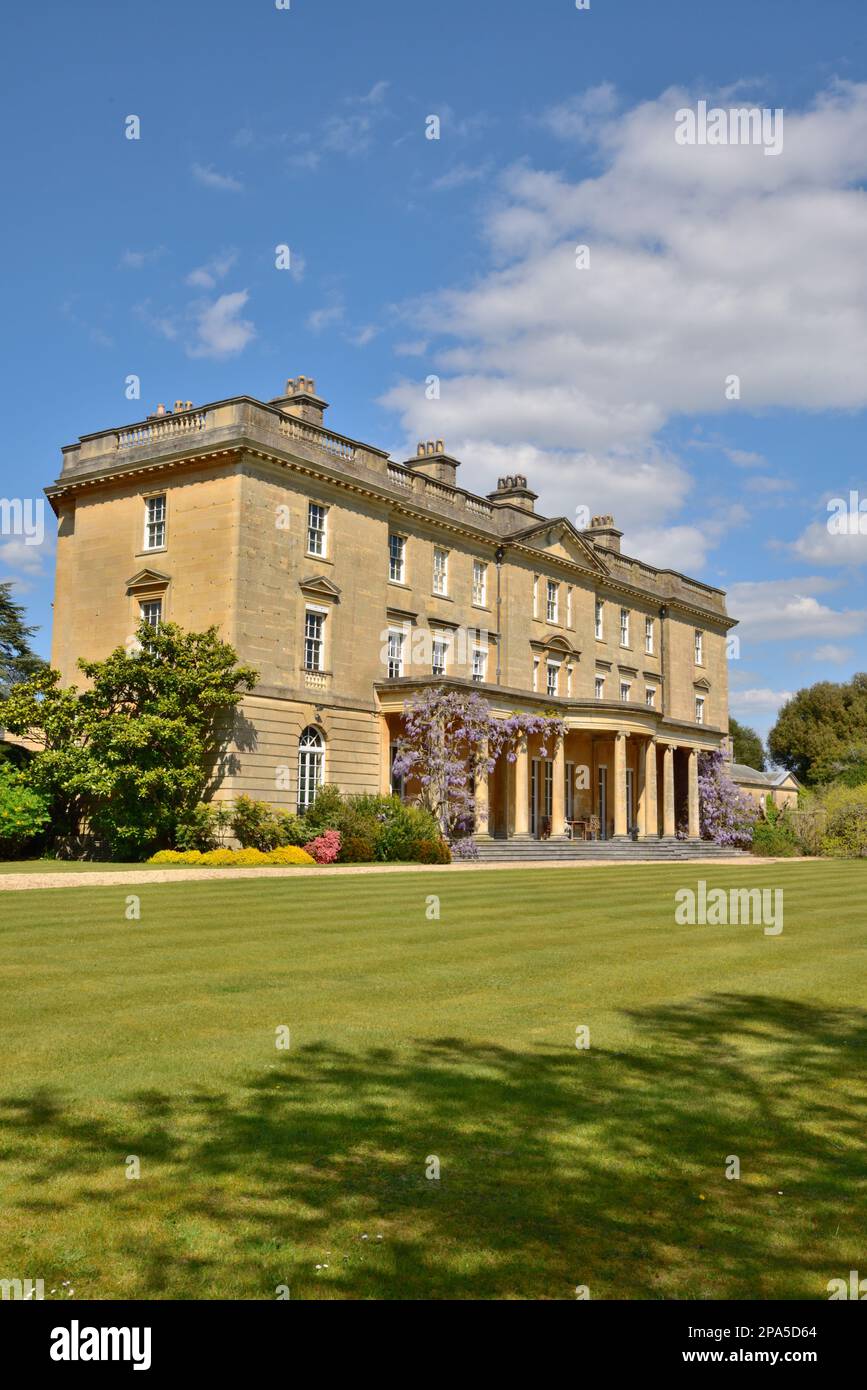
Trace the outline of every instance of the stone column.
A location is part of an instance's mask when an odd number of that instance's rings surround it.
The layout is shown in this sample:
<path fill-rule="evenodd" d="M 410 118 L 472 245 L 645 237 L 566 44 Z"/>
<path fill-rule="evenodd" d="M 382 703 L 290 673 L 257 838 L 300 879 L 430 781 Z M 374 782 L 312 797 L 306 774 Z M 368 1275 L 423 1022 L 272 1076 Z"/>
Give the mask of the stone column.
<path fill-rule="evenodd" d="M 484 765 L 475 772 L 475 838 L 490 838 L 488 773 Z M 488 746 L 486 741 L 481 747 L 482 757 L 486 759 L 488 754 Z"/>
<path fill-rule="evenodd" d="M 698 776 L 698 751 L 694 748 L 689 750 L 688 757 L 688 836 L 690 840 L 698 840 L 700 836 L 699 809 Z"/>
<path fill-rule="evenodd" d="M 565 739 L 559 738 L 553 756 L 552 779 L 552 794 L 551 839 L 565 839 Z"/>
<path fill-rule="evenodd" d="M 529 757 L 526 739 L 517 747 L 514 767 L 514 805 L 513 838 L 529 838 Z"/>
<path fill-rule="evenodd" d="M 657 773 L 657 745 L 655 739 L 648 738 L 645 749 L 644 776 L 645 781 L 644 790 L 644 810 L 643 825 L 645 838 L 656 838 L 658 834 Z"/>
<path fill-rule="evenodd" d="M 663 787 L 663 833 L 666 838 L 673 838 L 675 834 L 675 798 L 674 775 L 674 746 L 667 743 L 664 748 Z"/>
<path fill-rule="evenodd" d="M 615 734 L 614 749 L 614 837 L 624 837 L 627 833 L 626 765 L 626 740 L 627 736 L 624 732 L 620 731 Z"/>
<path fill-rule="evenodd" d="M 391 790 L 391 743 L 389 723 L 385 714 L 379 716 L 380 736 L 380 793 L 387 796 Z"/>

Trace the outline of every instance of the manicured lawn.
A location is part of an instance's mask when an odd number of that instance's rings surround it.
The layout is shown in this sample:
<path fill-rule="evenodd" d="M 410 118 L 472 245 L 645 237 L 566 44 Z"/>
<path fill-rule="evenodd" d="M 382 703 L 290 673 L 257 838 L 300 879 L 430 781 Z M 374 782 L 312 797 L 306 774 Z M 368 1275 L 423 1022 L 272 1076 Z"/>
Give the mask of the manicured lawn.
<path fill-rule="evenodd" d="M 277 1285 L 289 1285 L 292 1298 L 573 1298 L 576 1285 L 589 1285 L 592 1298 L 827 1298 L 827 1280 L 867 1269 L 867 864 L 822 863 L 734 867 L 672 866 L 260 880 L 140 885 L 141 921 L 126 921 L 127 887 L 18 892 L 0 897 L 0 1277 L 44 1277 L 47 1293 L 69 1279 L 77 1297 L 274 1298 Z M 755 926 L 675 926 L 674 893 L 703 877 L 714 885 L 783 887 L 785 930 L 774 938 Z M 575 1049 L 576 1025 L 590 1026 L 590 1050 Z M 427 895 L 440 896 L 440 921 L 426 919 Z M 740 1158 L 741 1180 L 726 1180 L 727 1156 Z M 279 1025 L 291 1029 L 291 1050 L 274 1047 Z M 140 1159 L 141 1179 L 126 1179 L 127 1156 Z M 425 1177 L 431 1155 L 440 1160 L 440 1180 Z"/>
<path fill-rule="evenodd" d="M 168 865 L 148 865 L 140 863 L 72 861 L 44 859 L 36 860 L 0 861 L 0 874 L 84 872 L 100 872 L 165 867 L 172 867 Z"/>

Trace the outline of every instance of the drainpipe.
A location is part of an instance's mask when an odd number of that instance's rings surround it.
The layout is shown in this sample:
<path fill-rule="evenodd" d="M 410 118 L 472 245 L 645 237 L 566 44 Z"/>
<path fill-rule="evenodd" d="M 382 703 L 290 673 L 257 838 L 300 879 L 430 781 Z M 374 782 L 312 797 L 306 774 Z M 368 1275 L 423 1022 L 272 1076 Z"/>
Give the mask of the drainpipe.
<path fill-rule="evenodd" d="M 662 683 L 660 706 L 660 715 L 664 718 L 666 713 L 667 695 L 667 676 L 665 655 L 666 651 L 665 640 L 665 624 L 668 614 L 668 608 L 664 605 L 659 608 L 660 628 L 660 660 Z"/>
<path fill-rule="evenodd" d="M 500 544 L 496 549 L 494 558 L 496 566 L 497 582 L 496 616 L 497 626 L 497 649 L 496 682 L 499 686 L 501 679 L 501 659 L 502 637 L 501 610 L 501 568 L 505 553 L 504 547 Z"/>

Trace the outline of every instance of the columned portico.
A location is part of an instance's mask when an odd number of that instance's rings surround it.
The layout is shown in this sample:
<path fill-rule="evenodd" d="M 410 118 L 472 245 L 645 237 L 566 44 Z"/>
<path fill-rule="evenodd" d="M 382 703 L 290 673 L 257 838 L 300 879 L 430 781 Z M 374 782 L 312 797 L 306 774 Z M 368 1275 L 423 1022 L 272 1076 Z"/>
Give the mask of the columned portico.
<path fill-rule="evenodd" d="M 651 737 L 645 741 L 644 756 L 644 778 L 643 801 L 642 832 L 644 838 L 658 837 L 657 764 L 657 744 L 655 739 Z"/>
<path fill-rule="evenodd" d="M 563 739 L 558 739 L 553 754 L 552 809 L 551 820 L 551 838 L 558 839 L 565 839 L 565 754 L 564 743 Z"/>
<path fill-rule="evenodd" d="M 688 751 L 688 839 L 697 841 L 700 837 L 698 778 L 698 750 L 691 747 Z"/>
<path fill-rule="evenodd" d="M 490 775 L 480 769 L 475 778 L 475 836 L 485 841 L 511 839 L 562 842 L 566 837 L 577 840 L 700 840 L 698 761 L 701 749 L 718 747 L 718 730 L 693 730 L 646 708 L 562 701 L 558 710 L 566 731 L 558 740 L 537 731 L 524 736 L 501 755 Z M 380 692 L 380 785 L 384 792 L 391 783 L 390 752 L 401 735 L 406 694 L 416 683 L 390 681 Z M 485 691 L 494 720 L 512 720 L 517 713 L 552 715 L 552 705 L 542 697 L 531 702 L 516 691 Z M 407 776 L 394 788 L 411 803 L 421 791 L 414 776 Z"/>
<path fill-rule="evenodd" d="M 663 775 L 663 835 L 667 838 L 674 838 L 676 830 L 675 807 L 674 758 L 675 746 L 667 742 L 664 746 Z"/>
<path fill-rule="evenodd" d="M 614 837 L 625 837 L 628 832 L 626 773 L 626 762 L 627 734 L 622 731 L 617 731 L 614 738 Z"/>
<path fill-rule="evenodd" d="M 474 797 L 475 805 L 475 838 L 490 838 L 489 778 L 486 763 L 488 755 L 488 746 L 486 741 L 481 750 L 482 764 L 476 772 Z"/>
<path fill-rule="evenodd" d="M 526 741 L 522 741 L 516 749 L 516 758 L 513 767 L 513 781 L 514 793 L 511 822 L 513 828 L 512 832 L 513 838 L 529 838 L 529 756 Z"/>

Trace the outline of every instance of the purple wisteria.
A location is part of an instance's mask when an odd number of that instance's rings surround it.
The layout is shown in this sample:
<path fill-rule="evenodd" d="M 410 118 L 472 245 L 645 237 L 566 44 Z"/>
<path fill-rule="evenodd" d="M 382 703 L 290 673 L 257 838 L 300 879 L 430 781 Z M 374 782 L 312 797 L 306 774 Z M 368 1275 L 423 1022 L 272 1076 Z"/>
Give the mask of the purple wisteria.
<path fill-rule="evenodd" d="M 394 767 L 395 775 L 413 778 L 419 786 L 418 802 L 436 816 L 445 837 L 452 842 L 467 836 L 473 827 L 476 807 L 473 786 L 479 774 L 491 774 L 501 755 L 511 764 L 516 760 L 518 748 L 531 736 L 540 735 L 542 758 L 565 735 L 566 725 L 559 716 L 515 713 L 504 719 L 495 718 L 485 699 L 477 692 L 449 691 L 437 686 L 414 694 L 404 706 L 404 732 L 398 741 Z"/>
<path fill-rule="evenodd" d="M 728 775 L 723 754 L 715 752 L 700 752 L 698 776 L 700 827 L 702 837 L 724 846 L 750 847 L 752 840 L 752 829 L 760 811 L 750 797 L 740 791 Z"/>

